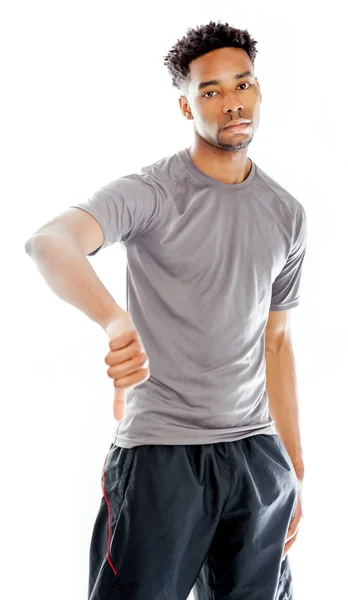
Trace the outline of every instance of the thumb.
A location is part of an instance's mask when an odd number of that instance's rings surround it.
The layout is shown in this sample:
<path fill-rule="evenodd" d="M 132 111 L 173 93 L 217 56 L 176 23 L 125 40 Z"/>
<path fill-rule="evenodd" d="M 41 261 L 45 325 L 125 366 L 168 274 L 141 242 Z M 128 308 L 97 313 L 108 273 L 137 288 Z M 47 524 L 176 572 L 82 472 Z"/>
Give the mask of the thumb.
<path fill-rule="evenodd" d="M 125 323 L 125 319 L 120 318 L 116 318 L 109 323 L 106 330 L 107 336 L 111 339 L 120 335 L 124 332 L 124 331 L 134 329 L 134 324 L 129 314 L 129 323 Z M 121 421 L 123 417 L 124 413 L 125 405 L 125 388 L 114 388 L 115 392 L 114 393 L 113 412 L 114 416 L 117 421 Z"/>
<path fill-rule="evenodd" d="M 124 413 L 125 403 L 125 389 L 123 388 L 115 388 L 115 391 L 113 407 L 113 413 L 116 420 L 121 421 L 123 417 Z"/>

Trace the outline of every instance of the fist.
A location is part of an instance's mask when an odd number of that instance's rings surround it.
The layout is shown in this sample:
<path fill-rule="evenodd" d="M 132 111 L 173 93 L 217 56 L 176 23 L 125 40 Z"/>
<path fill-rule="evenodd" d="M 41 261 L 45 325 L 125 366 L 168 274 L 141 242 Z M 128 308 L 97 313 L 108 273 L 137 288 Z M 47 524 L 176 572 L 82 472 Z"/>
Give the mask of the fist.
<path fill-rule="evenodd" d="M 105 358 L 105 363 L 110 366 L 107 372 L 108 376 L 114 380 L 115 392 L 113 409 L 116 420 L 122 420 L 125 407 L 125 388 L 132 388 L 148 379 L 150 375 L 148 367 L 148 358 L 141 342 L 140 337 L 134 326 L 131 316 L 127 311 L 121 311 L 116 319 L 110 322 L 106 329 L 106 331 L 110 339 L 109 344 L 110 350 Z"/>
<path fill-rule="evenodd" d="M 105 363 L 110 366 L 107 371 L 107 375 L 114 380 L 114 386 L 120 388 L 127 388 L 143 382 L 149 377 L 148 360 L 146 353 L 142 351 L 139 335 L 136 330 L 132 330 L 125 332 L 119 336 L 111 339 L 109 342 L 110 350 L 105 358 Z"/>

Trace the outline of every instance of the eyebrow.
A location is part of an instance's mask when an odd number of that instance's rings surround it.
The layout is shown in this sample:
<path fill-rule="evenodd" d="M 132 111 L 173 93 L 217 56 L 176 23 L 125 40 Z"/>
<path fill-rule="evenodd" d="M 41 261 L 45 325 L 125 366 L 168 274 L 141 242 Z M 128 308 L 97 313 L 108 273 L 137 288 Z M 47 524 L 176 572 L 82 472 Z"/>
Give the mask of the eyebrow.
<path fill-rule="evenodd" d="M 222 82 L 219 80 L 211 80 L 209 81 L 205 81 L 200 83 L 198 87 L 198 91 L 206 87 L 213 85 L 220 85 Z M 234 75 L 233 80 L 238 80 L 248 76 L 253 76 L 253 74 L 249 71 L 245 71 L 245 72 Z"/>

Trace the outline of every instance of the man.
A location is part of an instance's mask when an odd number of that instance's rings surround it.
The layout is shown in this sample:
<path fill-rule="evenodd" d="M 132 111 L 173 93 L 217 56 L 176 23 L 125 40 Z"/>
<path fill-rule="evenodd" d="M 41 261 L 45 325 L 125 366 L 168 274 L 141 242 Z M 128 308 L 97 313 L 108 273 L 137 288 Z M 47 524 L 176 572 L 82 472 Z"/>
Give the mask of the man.
<path fill-rule="evenodd" d="M 124 331 L 109 342 L 110 350 L 105 360 L 117 391 L 128 389 L 125 415 L 122 409 L 113 441 L 106 457 L 102 475 L 103 496 L 92 534 L 90 557 L 89 599 L 186 600 L 192 588 L 196 600 L 289 600 L 292 596 L 291 572 L 287 554 L 296 537 L 302 512 L 300 489 L 304 473 L 288 312 L 299 304 L 299 289 L 306 244 L 306 217 L 303 205 L 247 157 L 248 147 L 258 127 L 262 91 L 253 71 L 257 42 L 246 32 L 213 21 L 180 39 L 164 60 L 180 93 L 179 104 L 183 116 L 193 122 L 194 138 L 191 147 L 107 184 L 84 203 L 79 203 L 40 229 L 26 245 L 54 292 L 82 310 L 108 333 L 119 318 Z M 86 257 L 115 242 L 123 242 L 127 251 L 127 311 L 122 311 L 100 282 Z M 140 369 L 148 355 L 150 370 Z"/>

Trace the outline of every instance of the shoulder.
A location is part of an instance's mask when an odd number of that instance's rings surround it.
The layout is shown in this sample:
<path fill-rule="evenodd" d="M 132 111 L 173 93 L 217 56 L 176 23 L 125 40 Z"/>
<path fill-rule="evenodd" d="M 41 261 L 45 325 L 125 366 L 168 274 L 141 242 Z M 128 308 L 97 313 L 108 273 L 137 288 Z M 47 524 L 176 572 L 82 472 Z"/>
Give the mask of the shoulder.
<path fill-rule="evenodd" d="M 170 192 L 174 189 L 179 178 L 182 173 L 184 165 L 180 156 L 180 152 L 176 152 L 176 153 L 163 157 L 148 165 L 142 167 L 139 173 L 139 180 L 146 184 L 162 187 Z"/>
<path fill-rule="evenodd" d="M 256 185 L 260 186 L 260 191 L 270 194 L 273 198 L 277 200 L 290 215 L 292 219 L 298 214 L 305 214 L 304 206 L 303 205 L 298 198 L 297 198 L 283 186 L 258 166 L 255 181 Z"/>

